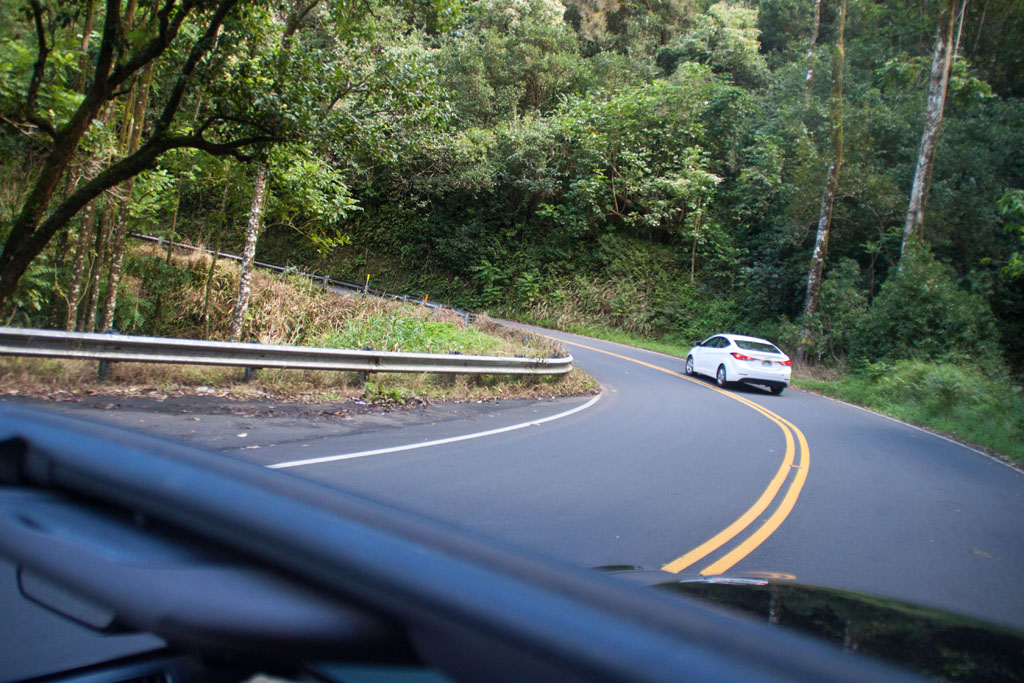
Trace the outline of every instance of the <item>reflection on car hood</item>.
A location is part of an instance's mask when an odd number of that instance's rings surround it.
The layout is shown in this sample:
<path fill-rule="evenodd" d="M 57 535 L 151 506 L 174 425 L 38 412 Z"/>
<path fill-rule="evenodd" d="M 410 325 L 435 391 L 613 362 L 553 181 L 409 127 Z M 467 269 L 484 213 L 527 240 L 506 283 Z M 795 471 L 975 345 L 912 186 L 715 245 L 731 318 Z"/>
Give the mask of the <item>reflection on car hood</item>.
<path fill-rule="evenodd" d="M 830 641 L 848 650 L 869 654 L 929 676 L 951 681 L 1024 681 L 1024 634 L 1013 630 L 911 604 L 845 591 L 783 582 L 743 579 L 709 579 L 663 583 L 657 588 L 698 598 Z"/>
<path fill-rule="evenodd" d="M 663 572 L 647 572 L 635 567 L 619 566 L 601 568 L 634 581 L 651 584 L 657 589 L 709 602 L 715 605 L 829 641 L 847 650 L 873 656 L 933 678 L 949 681 L 1024 681 L 1024 633 L 985 622 L 895 600 L 840 590 L 773 580 L 742 578 L 717 578 L 665 581 Z"/>

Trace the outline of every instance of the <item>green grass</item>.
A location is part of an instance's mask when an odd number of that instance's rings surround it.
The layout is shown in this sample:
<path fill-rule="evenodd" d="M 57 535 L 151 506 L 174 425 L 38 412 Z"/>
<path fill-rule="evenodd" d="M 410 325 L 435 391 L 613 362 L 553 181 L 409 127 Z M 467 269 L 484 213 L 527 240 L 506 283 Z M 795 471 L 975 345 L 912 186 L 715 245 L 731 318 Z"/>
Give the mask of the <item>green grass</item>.
<path fill-rule="evenodd" d="M 454 322 L 441 322 L 406 316 L 398 312 L 381 316 L 371 316 L 348 321 L 342 330 L 327 333 L 317 338 L 313 345 L 326 348 L 365 349 L 419 353 L 455 353 L 481 355 L 498 354 L 502 349 L 503 341 L 473 328 L 459 328 Z"/>
<path fill-rule="evenodd" d="M 975 366 L 914 361 L 871 364 L 832 381 L 800 379 L 793 382 L 797 386 L 860 405 L 907 422 L 937 431 L 996 452 L 1018 465 L 1024 465 L 1024 396 L 1021 389 L 1006 379 L 988 376 Z"/>

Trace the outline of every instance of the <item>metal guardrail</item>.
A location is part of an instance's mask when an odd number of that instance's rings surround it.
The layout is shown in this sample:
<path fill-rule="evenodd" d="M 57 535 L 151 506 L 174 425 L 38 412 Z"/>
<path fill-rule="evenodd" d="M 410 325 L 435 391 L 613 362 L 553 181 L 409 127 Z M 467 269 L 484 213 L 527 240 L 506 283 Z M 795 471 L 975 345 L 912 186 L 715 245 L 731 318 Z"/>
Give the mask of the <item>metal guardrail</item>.
<path fill-rule="evenodd" d="M 567 374 L 572 368 L 572 356 L 557 358 L 527 358 L 348 350 L 247 343 L 219 342 L 112 334 L 83 333 L 0 327 L 0 355 L 10 355 L 95 360 L 103 362 L 142 362 L 231 366 L 250 368 L 275 368 L 372 372 L 535 375 Z"/>
<path fill-rule="evenodd" d="M 376 297 L 396 300 L 425 306 L 434 309 L 448 309 L 463 317 L 468 323 L 473 316 L 470 312 L 439 302 L 434 302 L 416 297 L 387 291 L 368 286 L 336 279 L 324 274 L 311 273 L 294 268 L 257 261 L 253 261 L 253 266 L 282 273 L 291 271 L 309 278 L 315 283 L 321 283 L 323 288 L 360 294 L 369 294 Z M 199 251 L 229 260 L 242 261 L 242 256 L 213 250 L 172 240 L 171 247 L 191 251 Z M 137 240 L 150 242 L 164 247 L 168 242 L 167 238 L 129 232 L 129 237 Z"/>

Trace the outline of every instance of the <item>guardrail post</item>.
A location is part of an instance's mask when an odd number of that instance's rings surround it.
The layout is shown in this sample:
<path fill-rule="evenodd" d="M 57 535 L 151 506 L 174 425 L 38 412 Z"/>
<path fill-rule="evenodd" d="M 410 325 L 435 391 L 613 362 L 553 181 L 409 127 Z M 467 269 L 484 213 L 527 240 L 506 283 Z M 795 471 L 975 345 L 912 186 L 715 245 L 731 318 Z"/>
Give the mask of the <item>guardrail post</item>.
<path fill-rule="evenodd" d="M 97 371 L 98 378 L 102 381 L 106 381 L 111 378 L 112 372 L 113 362 L 106 360 L 99 360 Z M 110 328 L 103 333 L 108 334 L 114 335 L 119 334 L 117 330 Z"/>
<path fill-rule="evenodd" d="M 260 368 L 251 366 L 246 366 L 244 369 L 243 382 L 249 382 L 255 379 L 257 375 Z M 253 344 L 258 344 L 259 342 L 251 339 L 248 343 Z"/>

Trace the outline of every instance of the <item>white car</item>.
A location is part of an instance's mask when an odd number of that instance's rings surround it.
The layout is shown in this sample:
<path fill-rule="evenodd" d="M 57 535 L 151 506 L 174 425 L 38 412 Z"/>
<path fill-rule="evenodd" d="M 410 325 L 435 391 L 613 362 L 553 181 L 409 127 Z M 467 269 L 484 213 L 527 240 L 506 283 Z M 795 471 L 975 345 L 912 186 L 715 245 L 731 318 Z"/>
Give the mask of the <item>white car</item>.
<path fill-rule="evenodd" d="M 723 387 L 730 383 L 743 383 L 767 386 L 773 394 L 781 394 L 790 383 L 792 366 L 790 358 L 769 341 L 760 338 L 729 334 L 717 334 L 699 343 L 688 352 L 685 371 L 690 376 L 699 374 L 714 378 L 719 386 Z"/>

